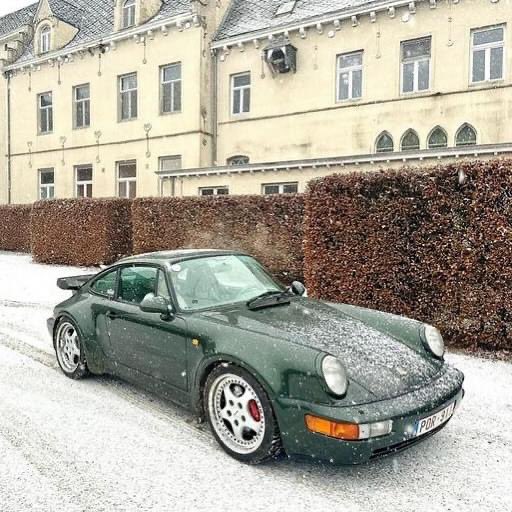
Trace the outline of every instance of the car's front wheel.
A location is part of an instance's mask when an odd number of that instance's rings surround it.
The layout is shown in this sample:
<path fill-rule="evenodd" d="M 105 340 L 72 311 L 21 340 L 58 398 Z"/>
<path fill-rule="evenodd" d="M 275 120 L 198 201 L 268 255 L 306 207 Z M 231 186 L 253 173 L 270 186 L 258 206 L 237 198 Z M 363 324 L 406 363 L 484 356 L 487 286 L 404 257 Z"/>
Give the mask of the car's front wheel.
<path fill-rule="evenodd" d="M 204 392 L 204 400 L 207 418 L 215 437 L 223 449 L 231 456 L 240 461 L 251 464 L 258 464 L 276 457 L 281 451 L 282 445 L 277 424 L 270 401 L 261 385 L 247 371 L 232 365 L 221 365 L 212 371 L 207 380 Z"/>
<path fill-rule="evenodd" d="M 59 323 L 55 332 L 54 344 L 58 363 L 63 373 L 69 378 L 76 380 L 80 379 L 88 375 L 88 370 L 81 339 L 77 328 L 69 319 L 63 318 Z"/>

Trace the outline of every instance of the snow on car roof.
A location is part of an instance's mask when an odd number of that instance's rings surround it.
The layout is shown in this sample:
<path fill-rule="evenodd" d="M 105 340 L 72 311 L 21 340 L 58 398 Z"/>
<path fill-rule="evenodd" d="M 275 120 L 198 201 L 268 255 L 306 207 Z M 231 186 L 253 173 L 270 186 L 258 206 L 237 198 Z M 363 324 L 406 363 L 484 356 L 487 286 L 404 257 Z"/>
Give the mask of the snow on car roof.
<path fill-rule="evenodd" d="M 125 258 L 119 261 L 120 263 L 131 262 L 135 262 L 143 260 L 149 260 L 172 261 L 192 257 L 209 255 L 207 256 L 236 254 L 245 254 L 241 252 L 234 250 L 208 249 L 183 249 L 177 250 L 162 251 L 142 254 Z"/>

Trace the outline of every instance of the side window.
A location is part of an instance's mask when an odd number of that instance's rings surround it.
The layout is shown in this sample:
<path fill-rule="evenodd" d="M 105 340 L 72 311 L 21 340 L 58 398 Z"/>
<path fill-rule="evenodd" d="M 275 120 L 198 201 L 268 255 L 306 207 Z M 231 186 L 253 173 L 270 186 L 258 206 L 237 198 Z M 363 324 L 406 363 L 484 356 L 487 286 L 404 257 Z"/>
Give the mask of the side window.
<path fill-rule="evenodd" d="M 104 275 L 95 281 L 91 286 L 92 291 L 98 294 L 109 298 L 113 298 L 115 294 L 116 283 L 117 273 L 117 269 Z"/>
<path fill-rule="evenodd" d="M 158 297 L 162 297 L 170 301 L 171 299 L 167 283 L 165 277 L 165 275 L 163 271 L 159 270 L 158 275 L 157 295 Z"/>
<path fill-rule="evenodd" d="M 136 305 L 140 304 L 147 294 L 157 292 L 158 269 L 153 267 L 126 267 L 121 270 L 120 274 L 118 296 L 118 300 L 125 302 L 131 303 Z"/>

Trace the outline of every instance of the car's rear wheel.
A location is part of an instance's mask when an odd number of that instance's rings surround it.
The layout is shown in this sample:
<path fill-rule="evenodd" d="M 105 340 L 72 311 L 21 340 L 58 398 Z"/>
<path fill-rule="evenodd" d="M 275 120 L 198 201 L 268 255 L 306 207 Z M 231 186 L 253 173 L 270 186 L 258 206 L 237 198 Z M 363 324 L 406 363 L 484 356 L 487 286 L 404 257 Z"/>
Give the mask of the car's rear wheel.
<path fill-rule="evenodd" d="M 221 365 L 212 371 L 207 380 L 204 392 L 204 400 L 207 418 L 215 437 L 223 449 L 231 456 L 240 461 L 252 464 L 259 464 L 275 457 L 281 452 L 282 446 L 277 422 L 274 415 L 270 401 L 261 385 L 247 371 L 232 365 Z"/>
<path fill-rule="evenodd" d="M 55 332 L 54 344 L 58 363 L 63 373 L 68 377 L 75 380 L 81 379 L 89 374 L 86 362 L 81 338 L 78 330 L 72 321 L 64 317 L 59 323 Z"/>

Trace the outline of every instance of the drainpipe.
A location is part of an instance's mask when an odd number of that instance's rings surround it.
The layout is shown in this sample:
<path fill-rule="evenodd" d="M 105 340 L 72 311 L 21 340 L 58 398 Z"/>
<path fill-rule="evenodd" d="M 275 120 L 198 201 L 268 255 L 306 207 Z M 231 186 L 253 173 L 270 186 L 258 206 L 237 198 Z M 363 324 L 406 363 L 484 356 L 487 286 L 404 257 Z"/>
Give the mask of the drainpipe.
<path fill-rule="evenodd" d="M 8 194 L 7 201 L 10 205 L 12 201 L 11 190 L 12 181 L 11 176 L 12 171 L 11 166 L 11 75 L 8 71 L 6 75 L 7 79 L 7 184 Z"/>
<path fill-rule="evenodd" d="M 212 166 L 217 166 L 218 150 L 218 81 L 218 68 L 217 51 L 213 49 L 212 54 L 212 102 L 211 100 L 212 115 Z"/>

